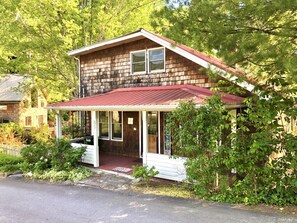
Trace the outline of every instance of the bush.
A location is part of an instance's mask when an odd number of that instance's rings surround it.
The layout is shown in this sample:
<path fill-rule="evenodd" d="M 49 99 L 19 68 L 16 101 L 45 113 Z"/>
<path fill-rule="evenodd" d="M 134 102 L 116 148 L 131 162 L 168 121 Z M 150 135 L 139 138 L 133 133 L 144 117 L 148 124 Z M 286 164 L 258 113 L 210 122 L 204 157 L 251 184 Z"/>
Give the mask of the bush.
<path fill-rule="evenodd" d="M 24 137 L 27 144 L 45 143 L 49 141 L 51 135 L 50 134 L 50 130 L 48 125 L 43 124 L 38 127 L 34 128 L 30 128 L 32 129 L 26 131 L 25 137 Z"/>
<path fill-rule="evenodd" d="M 22 149 L 21 154 L 23 156 L 25 163 L 23 166 L 24 169 L 28 171 L 42 171 L 48 169 L 53 168 L 59 171 L 62 170 L 70 170 L 78 166 L 80 160 L 86 149 L 85 147 L 75 149 L 71 147 L 70 141 L 60 140 L 58 141 L 51 141 L 47 143 L 39 143 L 28 146 Z"/>
<path fill-rule="evenodd" d="M 1 144 L 12 145 L 18 146 L 23 144 L 24 140 L 24 136 L 25 130 L 18 125 L 18 124 L 11 122 L 9 123 L 4 123 L 0 124 L 0 140 Z"/>
<path fill-rule="evenodd" d="M 149 181 L 152 177 L 156 176 L 159 172 L 155 170 L 155 167 L 153 166 L 149 169 L 148 170 L 148 166 L 132 166 L 133 172 L 132 176 L 136 178 L 138 178 L 145 181 Z"/>
<path fill-rule="evenodd" d="M 23 158 L 21 157 L 14 156 L 0 153 L 0 172 L 10 173 L 13 172 L 20 170 L 20 166 L 23 161 Z"/>

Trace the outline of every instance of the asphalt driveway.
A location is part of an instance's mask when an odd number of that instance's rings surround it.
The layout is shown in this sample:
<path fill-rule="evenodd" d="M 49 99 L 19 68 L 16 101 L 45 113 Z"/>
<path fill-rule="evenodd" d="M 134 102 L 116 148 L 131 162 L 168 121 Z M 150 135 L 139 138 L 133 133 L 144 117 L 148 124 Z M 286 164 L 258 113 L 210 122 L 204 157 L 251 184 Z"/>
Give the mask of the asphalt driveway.
<path fill-rule="evenodd" d="M 59 223 L 92 222 L 96 223 L 119 222 L 159 222 L 200 222 L 207 223 L 222 222 L 226 223 L 231 222 L 237 223 L 242 222 L 269 222 L 277 223 L 284 222 L 297 222 L 297 217 L 291 216 L 284 216 L 276 214 L 262 213 L 234 209 L 231 205 L 214 203 L 210 202 L 173 198 L 151 195 L 146 195 L 124 191 L 112 191 L 99 188 L 70 185 L 49 184 L 37 182 L 27 181 L 22 178 L 5 178 L 0 180 L 0 223 L 30 223 L 55 222 Z"/>

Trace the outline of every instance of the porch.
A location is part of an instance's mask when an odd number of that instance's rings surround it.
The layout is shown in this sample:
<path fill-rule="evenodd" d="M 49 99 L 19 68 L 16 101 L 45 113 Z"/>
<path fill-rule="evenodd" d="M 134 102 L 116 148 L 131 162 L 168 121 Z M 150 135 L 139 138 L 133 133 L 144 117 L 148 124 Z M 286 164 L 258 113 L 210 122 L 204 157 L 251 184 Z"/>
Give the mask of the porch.
<path fill-rule="evenodd" d="M 175 109 L 181 100 L 192 100 L 197 106 L 201 106 L 205 103 L 204 99 L 214 94 L 210 90 L 188 85 L 181 85 L 177 86 L 142 87 L 136 88 L 118 89 L 108 93 L 89 97 L 76 99 L 72 101 L 55 104 L 49 107 L 57 110 L 56 121 L 56 132 L 57 138 L 62 138 L 62 131 L 61 127 L 62 119 L 61 110 L 74 111 L 88 111 L 90 115 L 89 120 L 91 136 L 91 145 L 86 145 L 78 143 L 72 143 L 73 148 L 84 146 L 88 147 L 82 159 L 84 163 L 92 164 L 95 167 L 118 172 L 129 172 L 136 159 L 141 158 L 142 164 L 150 167 L 154 166 L 159 173 L 157 177 L 170 180 L 181 181 L 186 178 L 186 173 L 184 165 L 186 158 L 171 158 L 172 153 L 171 136 L 166 127 L 166 121 L 167 113 Z M 233 109 L 239 106 L 243 99 L 233 95 L 223 94 L 221 100 L 227 104 L 232 104 Z M 103 152 L 121 154 L 127 156 L 114 156 L 110 155 L 104 157 Z M 128 159 L 129 156 L 133 156 L 133 159 Z"/>
<path fill-rule="evenodd" d="M 132 167 L 135 166 L 141 166 L 142 164 L 142 159 L 133 157 L 117 155 L 113 155 L 105 153 L 100 153 L 99 158 L 100 167 L 96 167 L 103 170 L 112 171 L 120 173 L 129 174 L 129 175 L 132 174 Z"/>

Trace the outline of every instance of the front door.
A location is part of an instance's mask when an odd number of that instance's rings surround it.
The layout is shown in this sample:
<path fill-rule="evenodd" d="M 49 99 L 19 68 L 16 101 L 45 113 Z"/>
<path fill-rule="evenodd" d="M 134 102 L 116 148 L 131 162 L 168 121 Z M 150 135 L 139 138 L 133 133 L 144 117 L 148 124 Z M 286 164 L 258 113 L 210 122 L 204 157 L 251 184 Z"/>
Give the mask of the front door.
<path fill-rule="evenodd" d="M 139 157 L 139 112 L 124 112 L 123 114 L 124 134 L 123 153 L 127 155 L 135 157 Z"/>
<path fill-rule="evenodd" d="M 148 152 L 151 153 L 158 153 L 158 113 L 156 112 L 148 112 L 147 115 L 148 133 Z"/>

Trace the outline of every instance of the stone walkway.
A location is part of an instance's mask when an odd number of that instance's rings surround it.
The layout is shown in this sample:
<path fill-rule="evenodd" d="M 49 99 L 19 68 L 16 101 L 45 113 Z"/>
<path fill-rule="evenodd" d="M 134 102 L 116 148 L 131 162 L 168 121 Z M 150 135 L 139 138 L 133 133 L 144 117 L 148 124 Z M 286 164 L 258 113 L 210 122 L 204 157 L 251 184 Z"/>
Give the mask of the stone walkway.
<path fill-rule="evenodd" d="M 92 176 L 86 179 L 79 182 L 78 181 L 78 185 L 82 186 L 86 186 L 97 187 L 105 189 L 119 191 L 123 190 L 127 190 L 131 185 L 133 183 L 137 181 L 136 179 L 129 175 L 117 173 L 109 171 L 104 171 L 96 169 L 90 168 L 95 174 Z"/>

